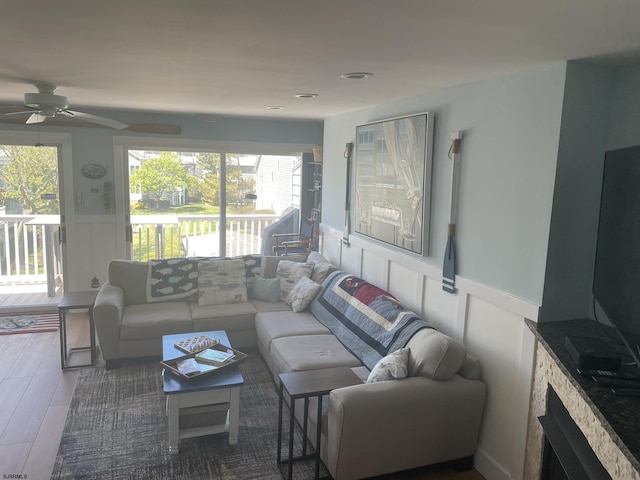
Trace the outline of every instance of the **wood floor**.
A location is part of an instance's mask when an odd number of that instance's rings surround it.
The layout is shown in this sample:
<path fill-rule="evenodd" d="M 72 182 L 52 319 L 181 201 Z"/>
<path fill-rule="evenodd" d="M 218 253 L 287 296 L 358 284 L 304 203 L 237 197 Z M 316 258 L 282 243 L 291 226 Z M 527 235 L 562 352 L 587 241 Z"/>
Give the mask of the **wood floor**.
<path fill-rule="evenodd" d="M 0 478 L 11 478 L 10 475 L 22 475 L 30 480 L 50 479 L 70 401 L 74 391 L 79 369 L 62 370 L 58 331 L 46 333 L 0 335 Z M 83 312 L 72 312 L 67 315 L 68 347 L 89 345 L 88 316 Z M 85 353 L 80 352 L 74 355 L 81 364 L 86 361 Z"/>
<path fill-rule="evenodd" d="M 12 475 L 22 475 L 30 480 L 45 480 L 50 478 L 53 468 L 69 405 L 80 369 L 60 369 L 59 331 L 48 333 L 0 335 L 0 478 L 8 478 Z M 485 480 L 477 471 L 455 472 L 451 467 L 436 466 L 380 477 L 379 480 Z M 89 345 L 88 318 L 86 312 L 74 311 L 67 315 L 68 347 Z M 75 353 L 71 359 L 83 364 L 88 360 L 84 353 Z"/>

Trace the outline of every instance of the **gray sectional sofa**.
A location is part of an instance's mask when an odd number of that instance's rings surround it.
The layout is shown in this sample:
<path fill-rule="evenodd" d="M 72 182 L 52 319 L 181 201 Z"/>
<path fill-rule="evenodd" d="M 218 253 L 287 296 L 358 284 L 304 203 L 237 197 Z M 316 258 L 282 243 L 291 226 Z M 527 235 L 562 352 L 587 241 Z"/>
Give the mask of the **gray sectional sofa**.
<path fill-rule="evenodd" d="M 310 255 L 321 291 L 305 301 L 303 311 L 295 311 L 286 303 L 261 300 L 250 294 L 246 302 L 203 307 L 189 297 L 179 301 L 134 303 L 146 297 L 141 284 L 147 284 L 148 265 L 118 260 L 110 263 L 109 282 L 100 289 L 94 310 L 94 317 L 104 359 L 113 366 L 123 357 L 160 355 L 160 335 L 180 332 L 225 329 L 234 348 L 257 346 L 277 385 L 281 373 L 342 366 L 350 367 L 363 380 L 362 384 L 333 390 L 323 403 L 325 410 L 322 426 L 321 458 L 335 480 L 363 478 L 449 461 L 459 461 L 462 466 L 471 466 L 479 434 L 486 393 L 478 360 L 468 354 L 460 343 L 430 327 L 421 318 L 405 309 L 389 294 L 346 272 L 339 271 L 318 254 Z M 384 364 L 392 350 L 405 354 L 405 378 L 367 382 Z M 257 268 L 247 270 L 248 277 L 256 272 L 265 278 L 275 278 L 281 257 L 262 257 Z M 315 414 L 309 414 L 309 438 L 315 445 L 316 431 Z M 304 408 L 296 409 L 299 422 Z M 308 412 L 316 412 L 312 399 Z"/>
<path fill-rule="evenodd" d="M 197 289 L 191 295 L 181 298 L 149 302 L 149 289 L 150 263 L 116 259 L 110 262 L 108 268 L 108 280 L 99 290 L 93 310 L 94 320 L 102 354 L 108 368 L 117 368 L 123 359 L 143 357 L 162 356 L 162 336 L 177 333 L 218 330 L 225 330 L 233 347 L 240 349 L 256 345 L 255 316 L 259 311 L 272 311 L 291 310 L 283 301 L 275 303 L 250 297 L 247 302 L 199 306 Z M 257 267 L 248 269 L 248 277 L 258 273 L 267 278 L 274 278 L 280 257 L 260 256 L 249 255 L 241 258 L 249 259 L 254 258 L 259 262 Z M 306 256 L 287 257 L 291 260 L 303 262 Z"/>

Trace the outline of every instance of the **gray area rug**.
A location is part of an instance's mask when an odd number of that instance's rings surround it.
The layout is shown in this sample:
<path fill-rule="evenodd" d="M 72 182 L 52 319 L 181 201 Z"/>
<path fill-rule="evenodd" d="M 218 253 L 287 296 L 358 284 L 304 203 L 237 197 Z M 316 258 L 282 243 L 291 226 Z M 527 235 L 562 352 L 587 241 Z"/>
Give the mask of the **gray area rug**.
<path fill-rule="evenodd" d="M 180 440 L 180 453 L 171 456 L 168 451 L 168 423 L 165 410 L 165 397 L 162 391 L 160 363 L 144 363 L 107 371 L 103 366 L 81 370 L 70 406 L 51 479 L 282 479 L 276 463 L 278 397 L 269 373 L 256 352 L 249 352 L 249 357 L 240 367 L 245 380 L 240 396 L 240 414 L 239 441 L 237 445 L 229 445 L 227 433 Z M 294 478 L 312 478 L 313 467 L 310 461 L 296 466 Z"/>

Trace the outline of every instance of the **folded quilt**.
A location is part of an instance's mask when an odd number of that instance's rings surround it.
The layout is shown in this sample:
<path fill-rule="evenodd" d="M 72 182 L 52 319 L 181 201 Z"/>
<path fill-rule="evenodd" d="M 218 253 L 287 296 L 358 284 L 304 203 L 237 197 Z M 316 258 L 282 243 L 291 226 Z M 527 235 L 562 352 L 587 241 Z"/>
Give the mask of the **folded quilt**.
<path fill-rule="evenodd" d="M 321 291 L 312 302 L 311 311 L 339 340 L 347 348 L 371 370 L 383 356 L 404 347 L 417 331 L 424 328 L 432 328 L 422 317 L 404 307 L 389 293 L 355 276 L 342 271 L 332 273 L 325 281 Z"/>

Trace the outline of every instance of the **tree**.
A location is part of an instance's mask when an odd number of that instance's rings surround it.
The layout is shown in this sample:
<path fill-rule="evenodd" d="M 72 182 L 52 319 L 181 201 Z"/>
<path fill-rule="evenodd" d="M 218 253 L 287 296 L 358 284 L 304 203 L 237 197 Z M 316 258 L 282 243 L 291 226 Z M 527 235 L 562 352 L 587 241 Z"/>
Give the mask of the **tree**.
<path fill-rule="evenodd" d="M 227 205 L 235 205 L 235 210 L 237 214 L 240 210 L 240 207 L 245 205 L 247 201 L 245 197 L 246 193 L 252 193 L 255 189 L 255 180 L 246 178 L 242 174 L 238 159 L 231 158 L 227 160 L 236 161 L 236 165 L 234 165 L 230 162 L 227 163 L 226 170 L 226 196 Z"/>
<path fill-rule="evenodd" d="M 140 168 L 133 171 L 130 178 L 130 184 L 132 189 L 137 185 L 142 193 L 148 195 L 155 200 L 156 208 L 159 207 L 160 202 L 165 194 L 179 188 L 186 188 L 189 183 L 189 175 L 182 164 L 179 155 L 174 152 L 161 152 L 159 157 L 149 159 L 143 162 Z"/>
<path fill-rule="evenodd" d="M 2 183 L 0 190 L 0 196 L 5 206 L 13 200 L 21 205 L 23 214 L 54 214 L 59 213 L 59 203 L 48 198 L 42 198 L 43 195 L 54 195 L 58 197 L 59 191 L 58 186 L 57 149 L 53 147 L 38 147 L 5 145 L 0 147 L 0 158 L 5 156 L 6 160 L 0 171 L 0 179 Z"/>
<path fill-rule="evenodd" d="M 198 163 L 197 168 L 201 175 L 200 186 L 202 201 L 207 204 L 213 206 L 219 206 L 219 200 L 220 182 L 219 173 L 220 155 L 216 153 L 207 152 L 203 152 L 197 154 L 197 159 Z"/>

